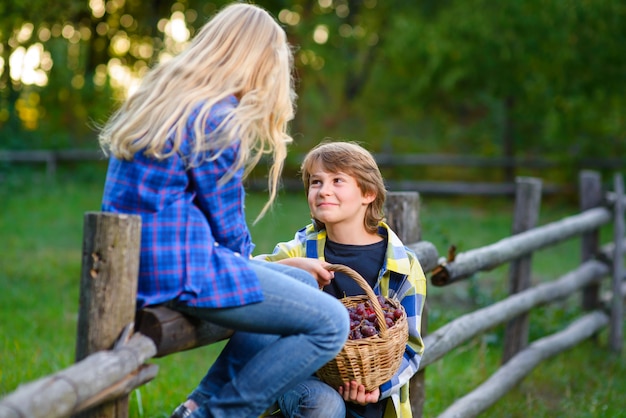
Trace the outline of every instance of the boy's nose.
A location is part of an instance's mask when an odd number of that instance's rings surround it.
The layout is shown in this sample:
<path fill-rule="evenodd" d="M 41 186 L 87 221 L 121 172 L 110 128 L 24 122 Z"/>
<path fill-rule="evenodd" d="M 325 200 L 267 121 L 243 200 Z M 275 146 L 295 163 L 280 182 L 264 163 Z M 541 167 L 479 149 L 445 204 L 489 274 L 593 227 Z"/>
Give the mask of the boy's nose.
<path fill-rule="evenodd" d="M 327 195 L 331 194 L 331 189 L 327 184 L 323 184 L 319 191 L 319 193 L 322 195 Z"/>

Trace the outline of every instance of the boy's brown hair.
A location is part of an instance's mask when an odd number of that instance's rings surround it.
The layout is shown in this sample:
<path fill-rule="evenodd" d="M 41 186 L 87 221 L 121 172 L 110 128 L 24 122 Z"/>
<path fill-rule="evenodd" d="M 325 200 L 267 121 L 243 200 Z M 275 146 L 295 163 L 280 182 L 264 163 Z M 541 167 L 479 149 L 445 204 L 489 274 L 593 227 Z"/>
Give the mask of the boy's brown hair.
<path fill-rule="evenodd" d="M 342 172 L 354 178 L 363 195 L 373 193 L 376 197 L 368 206 L 365 214 L 364 225 L 369 232 L 377 232 L 379 223 L 384 217 L 383 207 L 386 197 L 386 191 L 383 178 L 376 162 L 370 152 L 355 142 L 339 142 L 323 141 L 306 154 L 301 166 L 301 172 L 305 190 L 307 194 L 310 186 L 311 169 L 315 163 L 319 163 L 326 171 L 333 173 Z M 323 228 L 324 224 L 318 220 L 314 219 L 317 228 Z"/>

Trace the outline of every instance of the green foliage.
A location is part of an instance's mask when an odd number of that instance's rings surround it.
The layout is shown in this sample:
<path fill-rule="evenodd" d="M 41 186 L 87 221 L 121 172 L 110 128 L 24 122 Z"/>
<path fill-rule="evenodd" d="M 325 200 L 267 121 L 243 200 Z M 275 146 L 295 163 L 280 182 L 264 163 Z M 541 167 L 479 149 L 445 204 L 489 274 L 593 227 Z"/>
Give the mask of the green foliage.
<path fill-rule="evenodd" d="M 612 0 L 585 1 L 533 0 L 412 1 L 348 0 L 334 1 L 268 0 L 258 2 L 279 18 L 296 50 L 299 108 L 292 130 L 297 140 L 294 150 L 302 153 L 325 137 L 360 140 L 373 151 L 446 153 L 518 156 L 548 156 L 575 167 L 583 157 L 613 157 L 626 153 L 624 112 L 626 58 L 621 50 L 626 37 L 626 4 Z M 27 2 L 5 2 L 0 5 L 0 39 L 4 70 L 0 75 L 0 127 L 4 133 L 1 148 L 35 148 L 96 147 L 93 122 L 103 122 L 125 93 L 111 78 L 110 64 L 117 63 L 131 76 L 138 77 L 166 51 L 174 53 L 178 47 L 164 37 L 162 23 L 174 13 L 183 13 L 191 35 L 227 0 L 218 1 L 106 2 L 106 13 L 90 6 L 105 3 L 70 0 L 52 2 L 33 0 Z M 16 49 L 40 42 L 54 63 L 45 86 L 26 85 L 9 77 L 9 58 Z M 32 35 L 18 37 L 18 30 L 32 22 Z M 128 49 L 115 47 L 116 38 L 128 41 Z"/>
<path fill-rule="evenodd" d="M 465 141 L 455 140 L 454 135 L 443 135 L 451 140 L 456 151 L 478 150 L 485 155 L 491 153 L 489 145 L 502 136 L 508 122 L 513 124 L 515 145 L 520 154 L 563 155 L 572 158 L 580 154 L 590 156 L 606 155 L 596 144 L 600 138 L 615 153 L 623 152 L 623 119 L 615 114 L 614 109 L 624 109 L 624 95 L 619 86 L 624 74 L 625 60 L 616 56 L 626 36 L 623 23 L 626 16 L 626 7 L 621 3 L 612 1 L 574 2 L 532 0 L 521 2 L 513 0 L 494 2 L 476 0 L 452 2 L 440 8 L 435 15 L 399 14 L 394 16 L 396 41 L 390 44 L 382 67 L 377 70 L 384 88 L 372 90 L 373 95 L 381 90 L 388 91 L 386 108 L 403 111 L 408 100 L 428 106 L 427 112 L 450 130 L 459 125 L 466 129 Z M 397 83 L 410 79 L 411 83 Z"/>

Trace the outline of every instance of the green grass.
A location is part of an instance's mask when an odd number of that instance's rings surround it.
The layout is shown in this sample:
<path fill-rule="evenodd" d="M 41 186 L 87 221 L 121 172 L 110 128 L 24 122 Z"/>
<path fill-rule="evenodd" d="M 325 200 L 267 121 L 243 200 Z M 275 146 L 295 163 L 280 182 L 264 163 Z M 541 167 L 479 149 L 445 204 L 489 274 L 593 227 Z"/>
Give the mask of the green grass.
<path fill-rule="evenodd" d="M 54 180 L 38 175 L 8 175 L 0 185 L 0 290 L 0 396 L 15 390 L 17 386 L 64 369 L 74 362 L 81 254 L 83 212 L 99 209 L 103 174 L 102 167 L 96 167 L 92 172 L 77 179 L 73 172 L 60 172 Z M 611 354 L 607 347 L 606 332 L 602 332 L 596 341 L 588 341 L 541 364 L 524 381 L 481 416 L 490 417 L 625 417 L 626 367 L 621 356 Z M 452 243 L 460 252 L 492 243 L 509 235 L 513 205 L 508 198 L 461 199 L 424 197 L 421 209 L 422 238 L 433 243 L 443 256 Z M 426 369 L 425 417 L 436 416 L 454 401 L 484 381 L 498 368 L 502 346 L 502 330 L 498 328 L 463 345 Z M 151 360 L 160 366 L 158 377 L 131 395 L 130 417 L 166 417 L 202 377 L 221 349 L 221 343 Z M 481 273 L 468 280 L 446 288 L 429 287 L 430 331 L 434 330 L 451 319 L 502 298 L 506 292 L 507 266 Z M 273 211 L 250 229 L 257 247 L 255 253 L 270 252 L 276 242 L 291 239 L 295 231 L 310 220 L 304 194 L 282 194 Z M 579 257 L 579 240 L 572 240 L 536 254 L 533 258 L 534 282 L 554 279 L 577 265 Z M 532 314 L 531 337 L 535 339 L 564 327 L 578 314 L 579 294 L 552 307 L 545 307 Z M 542 210 L 540 225 L 576 213 L 577 208 L 549 201 Z M 264 194 L 251 194 L 248 199 L 247 213 L 251 222 L 256 216 L 265 200 Z M 610 234 L 603 230 L 602 243 L 611 240 Z"/>

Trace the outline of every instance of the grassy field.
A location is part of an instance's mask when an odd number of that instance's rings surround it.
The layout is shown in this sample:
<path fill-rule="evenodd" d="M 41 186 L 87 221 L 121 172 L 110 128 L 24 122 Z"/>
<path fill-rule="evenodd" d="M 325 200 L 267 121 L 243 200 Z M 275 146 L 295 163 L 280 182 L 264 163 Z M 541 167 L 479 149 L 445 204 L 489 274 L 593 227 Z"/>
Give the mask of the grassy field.
<path fill-rule="evenodd" d="M 92 172 L 60 172 L 54 180 L 40 175 L 6 175 L 0 185 L 0 381 L 0 396 L 12 391 L 20 384 L 48 375 L 71 365 L 74 359 L 80 271 L 83 212 L 99 209 L 103 172 L 99 166 Z M 626 417 L 626 367 L 623 356 L 610 354 L 605 331 L 594 341 L 588 341 L 543 363 L 514 390 L 481 416 L 488 417 Z M 424 239 L 435 244 L 442 255 L 452 243 L 461 251 L 489 244 L 510 234 L 512 202 L 503 198 L 466 199 L 454 198 L 438 199 L 425 197 L 422 202 L 421 219 Z M 426 417 L 436 416 L 454 401 L 488 378 L 498 368 L 502 344 L 502 329 L 494 329 L 487 334 L 464 345 L 426 369 Z M 202 377 L 222 346 L 217 344 L 153 360 L 161 367 L 156 379 L 132 393 L 130 417 L 166 417 Z M 502 298 L 506 291 L 507 267 L 500 267 L 448 288 L 429 287 L 430 331 L 434 330 L 451 319 Z M 257 253 L 271 251 L 276 242 L 290 239 L 295 231 L 309 221 L 304 194 L 291 195 L 285 194 L 280 197 L 275 209 L 251 229 Z M 537 253 L 533 258 L 534 282 L 553 279 L 577 265 L 580 251 L 577 239 Z M 532 313 L 531 340 L 561 329 L 578 314 L 579 295 L 551 306 Z M 576 207 L 549 201 L 542 210 L 540 225 L 576 213 Z M 253 220 L 264 202 L 265 195 L 251 194 L 248 199 L 247 214 Z M 602 243 L 612 238 L 603 231 Z"/>

